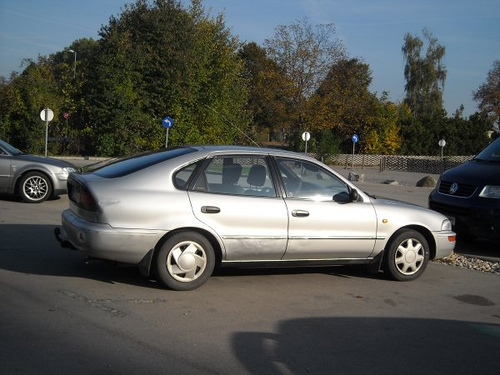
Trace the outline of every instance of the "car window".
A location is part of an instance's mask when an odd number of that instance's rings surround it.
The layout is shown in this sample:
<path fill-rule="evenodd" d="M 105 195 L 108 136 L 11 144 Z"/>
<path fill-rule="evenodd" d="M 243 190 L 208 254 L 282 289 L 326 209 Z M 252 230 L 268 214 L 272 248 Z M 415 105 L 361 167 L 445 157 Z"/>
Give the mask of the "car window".
<path fill-rule="evenodd" d="M 268 165 L 264 157 L 246 156 L 225 156 L 213 158 L 199 178 L 193 190 L 200 191 L 205 191 L 211 193 L 254 196 L 272 197 L 276 197 L 276 191 L 272 180 L 270 176 Z"/>
<path fill-rule="evenodd" d="M 202 163 L 202 161 L 198 161 L 198 162 L 188 165 L 184 167 L 177 171 L 174 175 L 174 184 L 177 188 L 182 190 L 186 189 L 188 184 L 196 169 L 196 167 Z"/>
<path fill-rule="evenodd" d="M 184 147 L 160 151 L 143 153 L 119 160 L 108 165 L 102 167 L 93 171 L 93 173 L 101 177 L 110 178 L 122 177 L 135 172 L 165 161 L 173 158 L 195 152 L 195 149 Z"/>
<path fill-rule="evenodd" d="M 320 201 L 329 201 L 334 200 L 340 202 L 348 201 L 349 197 L 349 188 L 344 182 L 328 171 L 310 162 L 296 159 L 280 158 L 276 158 L 278 168 L 281 174 L 285 188 L 287 198 L 315 200 Z"/>

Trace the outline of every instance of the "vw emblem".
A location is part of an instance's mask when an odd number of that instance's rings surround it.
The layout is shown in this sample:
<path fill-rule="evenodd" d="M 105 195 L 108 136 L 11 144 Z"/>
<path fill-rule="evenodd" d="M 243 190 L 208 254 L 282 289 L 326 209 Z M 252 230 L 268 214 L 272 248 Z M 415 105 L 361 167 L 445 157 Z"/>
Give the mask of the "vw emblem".
<path fill-rule="evenodd" d="M 457 184 L 456 182 L 451 185 L 449 190 L 452 195 L 456 193 L 458 189 L 459 188 L 458 183 Z"/>

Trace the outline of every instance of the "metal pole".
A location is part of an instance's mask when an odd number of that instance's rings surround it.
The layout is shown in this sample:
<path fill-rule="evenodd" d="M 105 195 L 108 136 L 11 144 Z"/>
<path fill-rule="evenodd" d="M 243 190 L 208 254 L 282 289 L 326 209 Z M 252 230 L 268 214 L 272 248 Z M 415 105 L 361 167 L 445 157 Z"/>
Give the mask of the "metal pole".
<path fill-rule="evenodd" d="M 48 155 L 48 122 L 49 124 L 48 117 L 48 108 L 46 108 L 44 109 L 45 113 L 45 123 L 46 127 L 45 138 L 45 157 L 49 156 Z"/>
<path fill-rule="evenodd" d="M 169 132 L 169 128 L 167 128 L 166 131 L 166 139 L 165 148 L 168 148 L 168 144 Z"/>
<path fill-rule="evenodd" d="M 352 170 L 354 170 L 354 160 L 355 146 L 355 142 L 353 142 L 352 161 Z"/>

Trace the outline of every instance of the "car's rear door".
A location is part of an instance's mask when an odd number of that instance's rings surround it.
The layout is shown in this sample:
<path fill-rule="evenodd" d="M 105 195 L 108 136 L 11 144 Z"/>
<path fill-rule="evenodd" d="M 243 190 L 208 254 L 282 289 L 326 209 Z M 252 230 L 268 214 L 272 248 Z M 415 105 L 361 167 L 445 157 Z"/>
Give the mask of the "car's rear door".
<path fill-rule="evenodd" d="M 282 258 L 286 248 L 287 240 L 288 217 L 286 206 L 283 199 L 276 192 L 275 185 L 272 180 L 268 163 L 265 156 L 248 155 L 250 156 L 227 156 L 213 158 L 199 175 L 194 187 L 188 192 L 195 217 L 214 230 L 222 240 L 225 248 L 225 261 L 278 260 Z"/>

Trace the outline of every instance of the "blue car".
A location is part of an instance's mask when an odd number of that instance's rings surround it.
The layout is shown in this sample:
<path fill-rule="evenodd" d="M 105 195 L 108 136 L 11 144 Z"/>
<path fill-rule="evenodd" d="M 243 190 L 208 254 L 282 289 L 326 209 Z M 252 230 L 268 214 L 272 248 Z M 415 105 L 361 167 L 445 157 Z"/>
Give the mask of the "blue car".
<path fill-rule="evenodd" d="M 472 240 L 478 237 L 500 240 L 500 137 L 489 145 L 472 160 L 443 173 L 437 186 L 431 193 L 429 197 L 429 208 L 445 215 L 450 219 L 459 239 Z"/>

